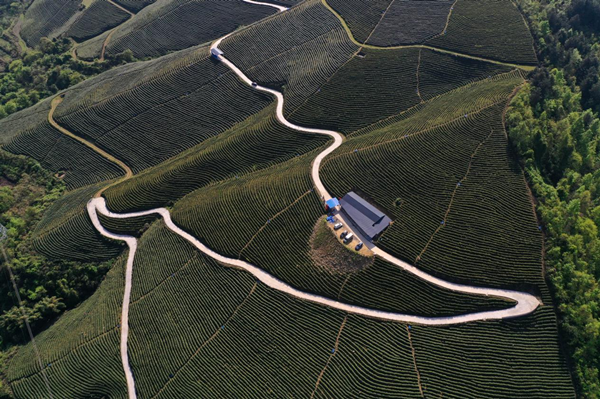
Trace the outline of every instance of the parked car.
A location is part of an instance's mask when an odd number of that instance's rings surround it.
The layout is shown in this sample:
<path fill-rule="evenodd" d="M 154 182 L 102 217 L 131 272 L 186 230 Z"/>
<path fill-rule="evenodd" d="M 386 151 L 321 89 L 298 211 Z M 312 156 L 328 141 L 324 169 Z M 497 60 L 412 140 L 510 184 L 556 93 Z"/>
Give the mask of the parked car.
<path fill-rule="evenodd" d="M 343 223 L 339 222 L 341 223 L 336 223 L 334 226 L 334 230 L 338 230 L 343 227 Z"/>
<path fill-rule="evenodd" d="M 344 239 L 344 244 L 348 244 L 348 243 L 352 242 L 353 238 L 354 238 L 354 234 L 353 233 L 349 233 L 351 234 L 346 235 Z"/>
<path fill-rule="evenodd" d="M 355 247 L 355 250 L 358 251 L 361 249 L 362 249 L 363 245 L 364 245 L 363 242 L 359 242 Z"/>
<path fill-rule="evenodd" d="M 347 236 L 348 232 L 347 230 L 346 230 L 342 232 L 340 236 L 341 239 L 343 239 Z"/>
<path fill-rule="evenodd" d="M 252 86 L 255 87 L 259 86 L 258 85 L 256 82 L 252 82 Z"/>

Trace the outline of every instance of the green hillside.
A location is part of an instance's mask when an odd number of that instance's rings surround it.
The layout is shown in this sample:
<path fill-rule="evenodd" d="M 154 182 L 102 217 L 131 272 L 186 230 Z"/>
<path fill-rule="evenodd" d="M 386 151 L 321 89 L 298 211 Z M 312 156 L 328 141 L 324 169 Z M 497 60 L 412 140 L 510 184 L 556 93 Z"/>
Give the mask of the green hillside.
<path fill-rule="evenodd" d="M 10 257 L 27 252 L 41 263 L 21 276 L 17 257 L 10 263 L 17 272 L 15 286 L 24 303 L 1 307 L 0 333 L 18 316 L 25 335 L 27 318 L 35 316 L 35 338 L 0 343 L 0 398 L 239 398 L 579 398 L 556 310 L 561 308 L 547 282 L 546 231 L 520 159 L 506 129 L 509 104 L 523 97 L 537 59 L 531 34 L 519 8 L 509 1 L 266 0 L 267 5 L 241 1 L 192 0 L 57 2 L 34 0 L 24 14 L 22 35 L 31 46 L 44 38 L 73 39 L 76 45 L 59 55 L 86 68 L 98 68 L 98 75 L 56 92 L 56 96 L 0 119 L 1 150 L 31 158 L 61 190 L 37 215 L 27 234 L 11 233 Z M 346 246 L 338 238 L 343 230 L 359 231 L 346 214 L 341 229 L 325 222 L 324 198 L 343 196 L 354 190 L 377 210 L 361 204 L 358 212 L 389 215 L 393 222 L 371 242 L 359 237 Z M 84 292 L 66 280 L 45 281 L 43 262 L 66 262 L 98 270 Z M 48 287 L 76 298 L 52 314 L 16 313 L 47 295 Z M 9 174 L 0 175 L 0 198 L 13 190 Z M 111 68 L 118 53 L 133 62 Z M 224 36 L 218 57 L 213 42 Z M 103 214 L 103 200 L 110 211 L 128 215 Z M 281 91 L 284 103 L 274 96 L 269 90 Z"/>
<path fill-rule="evenodd" d="M 35 0 L 30 6 L 25 13 L 21 31 L 21 35 L 28 45 L 34 47 L 42 37 L 56 37 L 60 30 L 64 30 L 69 21 L 74 21 L 81 12 L 82 0 Z"/>
<path fill-rule="evenodd" d="M 518 9 L 513 2 L 505 0 L 478 0 L 474 1 L 457 2 L 445 33 L 428 41 L 427 44 L 438 47 L 497 60 L 525 64 L 536 64 L 537 60 L 533 46 L 533 41 L 523 18 Z"/>
<path fill-rule="evenodd" d="M 70 37 L 79 42 L 89 39 L 119 25 L 131 17 L 127 12 L 116 7 L 108 1 L 96 1 L 91 4 L 75 22 L 69 28 L 65 34 Z"/>
<path fill-rule="evenodd" d="M 378 321 L 335 311 L 296 300 L 258 284 L 245 273 L 221 266 L 207 259 L 164 228 L 159 221 L 141 238 L 136 264 L 141 272 L 134 275 L 131 315 L 131 361 L 136 373 L 138 394 L 150 397 L 171 398 L 193 395 L 227 397 L 265 395 L 284 396 L 291 395 L 325 397 L 357 393 L 370 397 L 421 397 L 420 392 L 451 397 L 488 395 L 501 398 L 515 397 L 524 392 L 535 398 L 557 398 L 574 397 L 564 360 L 559 351 L 552 308 L 544 307 L 531 316 L 509 322 L 482 322 L 454 327 L 426 327 Z M 115 267 L 97 293 L 82 307 L 66 314 L 58 325 L 38 337 L 44 360 L 51 364 L 46 370 L 56 392 L 100 394 L 122 397 L 122 368 L 108 350 L 118 346 L 113 335 L 118 318 L 111 318 L 117 311 L 120 297 L 119 266 Z M 30 374 L 36 365 L 27 346 L 10 363 L 12 385 L 19 396 L 43 394 L 44 388 L 38 374 Z M 98 371 L 84 380 L 77 378 L 92 366 Z M 64 332 L 62 320 L 82 327 Z M 64 372 L 70 369 L 80 370 L 73 380 Z M 95 360 L 96 353 L 106 353 L 101 362 Z M 70 343 L 50 348 L 49 342 Z M 61 334 L 60 342 L 51 334 Z"/>
<path fill-rule="evenodd" d="M 117 54 L 130 49 L 137 58 L 155 57 L 210 41 L 226 34 L 241 26 L 248 25 L 274 13 L 274 9 L 267 7 L 258 7 L 239 1 L 217 1 L 213 0 L 191 1 L 172 0 L 153 3 L 142 10 L 129 21 L 118 27 L 111 36 L 106 46 L 106 54 Z M 82 45 L 82 51 L 81 56 L 88 59 L 93 58 L 99 58 L 106 35 L 101 39 L 96 39 Z"/>
<path fill-rule="evenodd" d="M 508 0 L 468 0 L 456 2 L 446 1 L 427 1 L 411 0 L 399 2 L 388 0 L 379 0 L 366 2 L 362 0 L 322 0 L 325 5 L 332 8 L 346 25 L 349 32 L 360 43 L 378 47 L 390 47 L 406 45 L 423 45 L 498 61 L 527 65 L 533 65 L 537 63 L 532 37 L 526 24 L 516 5 Z"/>

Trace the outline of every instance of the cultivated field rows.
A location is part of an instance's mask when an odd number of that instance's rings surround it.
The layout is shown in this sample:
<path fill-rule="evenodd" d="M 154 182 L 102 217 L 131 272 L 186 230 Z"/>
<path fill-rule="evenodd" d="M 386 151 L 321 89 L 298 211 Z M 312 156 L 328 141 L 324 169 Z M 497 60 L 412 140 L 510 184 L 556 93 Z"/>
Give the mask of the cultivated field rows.
<path fill-rule="evenodd" d="M 362 50 L 363 59 L 335 16 L 318 1 L 307 1 L 287 12 L 240 31 L 223 42 L 224 55 L 250 77 L 245 86 L 226 66 L 208 59 L 208 47 L 200 47 L 104 74 L 71 90 L 57 111 L 57 120 L 67 128 L 113 153 L 135 169 L 136 176 L 104 192 L 109 209 L 122 213 L 168 206 L 161 214 L 167 222 L 171 211 L 174 224 L 146 217 L 121 216 L 103 211 L 102 199 L 91 204 L 106 234 L 137 235 L 137 249 L 121 256 L 95 295 L 39 336 L 38 341 L 53 390 L 64 397 L 84 397 L 90 393 L 123 398 L 127 383 L 123 371 L 123 326 L 130 328 L 125 351 L 139 397 L 161 398 L 202 397 L 341 397 L 511 397 L 573 398 L 573 388 L 557 340 L 556 321 L 541 272 L 541 239 L 521 172 L 508 153 L 501 113 L 511 93 L 523 80 L 521 73 L 495 64 L 467 61 L 423 49 Z M 322 213 L 321 190 L 339 195 L 358 188 L 391 213 L 396 221 L 376 245 L 434 275 L 470 285 L 510 288 L 541 295 L 543 304 L 530 315 L 513 320 L 479 321 L 446 327 L 418 326 L 418 317 L 399 322 L 382 321 L 355 314 L 354 308 L 435 318 L 510 308 L 515 302 L 445 290 L 379 257 L 369 269 L 349 274 L 320 270 L 309 256 L 311 230 Z M 75 259 L 85 253 L 114 257 L 123 247 L 97 236 L 84 207 L 100 184 L 73 191 L 54 207 L 38 228 L 36 242 L 42 252 Z M 24 346 L 10 362 L 9 379 L 17 397 L 41 396 L 45 390 L 29 346 Z M 275 111 L 302 125 L 341 130 L 347 135 L 344 144 L 322 162 L 321 181 L 314 182 L 314 158 L 336 142 L 312 132 L 300 132 L 273 116 Z M 248 85 L 251 81 L 283 91 L 277 110 L 269 96 L 258 94 Z M 223 255 L 253 264 L 252 274 L 219 263 Z M 372 118 L 352 118 L 362 110 L 360 93 L 368 95 Z M 270 288 L 273 276 L 304 296 Z M 324 306 L 305 301 L 314 293 L 331 299 Z M 127 323 L 123 323 L 122 296 L 129 295 Z M 223 121 L 223 109 L 235 110 L 233 119 Z M 129 294 L 123 291 L 125 269 L 130 280 Z M 206 103 L 215 90 L 223 100 Z M 207 134 L 193 131 L 205 120 Z M 374 88 L 376 74 L 387 83 Z M 396 94 L 399 101 L 386 101 Z"/>

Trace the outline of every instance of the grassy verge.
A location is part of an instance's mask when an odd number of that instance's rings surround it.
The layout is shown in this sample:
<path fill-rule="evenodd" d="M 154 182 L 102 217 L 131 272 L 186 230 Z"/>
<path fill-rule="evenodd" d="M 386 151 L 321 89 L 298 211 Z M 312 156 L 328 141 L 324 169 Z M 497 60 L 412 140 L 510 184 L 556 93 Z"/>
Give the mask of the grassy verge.
<path fill-rule="evenodd" d="M 361 255 L 353 250 L 354 242 L 349 246 L 345 246 L 339 242 L 337 238 L 329 227 L 324 216 L 318 220 L 311 238 L 311 255 L 316 264 L 333 273 L 351 273 L 360 271 L 365 269 L 373 264 L 374 258 Z"/>

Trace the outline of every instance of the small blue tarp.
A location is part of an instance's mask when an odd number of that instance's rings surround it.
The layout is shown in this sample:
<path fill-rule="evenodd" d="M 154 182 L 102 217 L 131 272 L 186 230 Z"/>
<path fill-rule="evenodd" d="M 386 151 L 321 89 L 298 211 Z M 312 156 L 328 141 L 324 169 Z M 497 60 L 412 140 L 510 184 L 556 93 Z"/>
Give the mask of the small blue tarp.
<path fill-rule="evenodd" d="M 339 205 L 339 200 L 336 198 L 332 198 L 326 201 L 327 206 L 331 209 L 334 208 Z"/>

